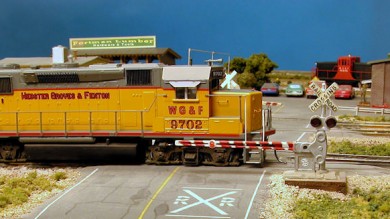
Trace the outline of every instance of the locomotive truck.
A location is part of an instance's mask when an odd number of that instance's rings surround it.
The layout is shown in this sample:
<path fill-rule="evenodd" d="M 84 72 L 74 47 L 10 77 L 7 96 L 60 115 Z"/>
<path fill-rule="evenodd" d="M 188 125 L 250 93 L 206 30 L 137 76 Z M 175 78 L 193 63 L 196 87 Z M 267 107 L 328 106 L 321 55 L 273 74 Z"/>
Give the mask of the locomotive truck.
<path fill-rule="evenodd" d="M 338 58 L 337 62 L 317 62 L 316 67 L 313 73 L 313 78 L 315 75 L 318 79 L 326 81 L 328 85 L 332 84 L 334 82 L 341 84 L 348 84 L 357 87 L 361 81 L 371 79 L 371 65 L 364 63 L 360 61 L 360 57 L 354 56 L 348 55 L 350 56 L 343 56 Z"/>
<path fill-rule="evenodd" d="M 206 66 L 165 66 L 157 63 L 143 64 L 117 64 L 95 65 L 87 67 L 79 67 L 73 63 L 69 64 L 62 63 L 47 69 L 20 69 L 17 65 L 3 66 L 0 70 L 0 162 L 23 161 L 27 159 L 23 148 L 29 145 L 37 145 L 49 147 L 53 145 L 86 147 L 91 145 L 100 146 L 123 146 L 136 147 L 138 156 L 150 164 L 175 164 L 196 165 L 200 164 L 222 166 L 237 165 L 251 161 L 251 157 L 260 156 L 264 158 L 265 154 L 263 150 L 248 150 L 244 147 L 180 147 L 174 143 L 178 140 L 196 140 L 265 141 L 276 131 L 271 127 L 271 110 L 262 110 L 262 92 L 248 90 L 220 90 L 220 81 L 225 75 L 222 67 Z"/>

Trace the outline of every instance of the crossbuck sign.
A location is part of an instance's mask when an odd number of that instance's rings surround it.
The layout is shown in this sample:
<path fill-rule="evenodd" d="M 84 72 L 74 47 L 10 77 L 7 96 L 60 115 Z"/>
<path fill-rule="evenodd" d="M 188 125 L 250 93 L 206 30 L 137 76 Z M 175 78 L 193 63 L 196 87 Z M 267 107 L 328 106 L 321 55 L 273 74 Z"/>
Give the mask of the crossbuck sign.
<path fill-rule="evenodd" d="M 339 87 L 336 82 L 332 83 L 324 92 L 315 82 L 312 82 L 309 86 L 317 95 L 318 97 L 313 103 L 309 105 L 309 109 L 313 112 L 317 110 L 320 106 L 327 105 L 331 110 L 336 111 L 338 110 L 338 107 L 332 102 L 330 98 L 333 94 Z"/>
<path fill-rule="evenodd" d="M 238 84 L 233 80 L 234 76 L 238 73 L 234 70 L 231 74 L 226 74 L 225 81 L 220 85 L 223 89 L 226 85 L 227 87 L 227 89 L 238 89 L 240 88 Z"/>

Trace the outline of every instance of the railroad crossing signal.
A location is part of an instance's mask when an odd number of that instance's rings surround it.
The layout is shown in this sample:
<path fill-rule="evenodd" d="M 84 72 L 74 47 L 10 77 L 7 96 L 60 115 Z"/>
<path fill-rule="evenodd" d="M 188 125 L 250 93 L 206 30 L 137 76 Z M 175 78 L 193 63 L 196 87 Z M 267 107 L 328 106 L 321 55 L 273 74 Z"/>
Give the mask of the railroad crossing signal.
<path fill-rule="evenodd" d="M 320 107 L 324 105 L 327 105 L 331 110 L 336 111 L 338 110 L 338 106 L 333 103 L 330 98 L 333 94 L 339 87 L 338 86 L 335 82 L 330 85 L 324 92 L 322 88 L 321 88 L 314 82 L 312 82 L 309 86 L 317 95 L 317 99 L 311 104 L 309 105 L 309 109 L 313 112 L 317 110 Z"/>
<path fill-rule="evenodd" d="M 332 116 L 322 117 L 315 115 L 316 116 L 312 116 L 310 120 L 310 125 L 318 130 L 323 129 L 328 130 L 335 127 L 337 125 L 337 121 L 335 117 Z"/>

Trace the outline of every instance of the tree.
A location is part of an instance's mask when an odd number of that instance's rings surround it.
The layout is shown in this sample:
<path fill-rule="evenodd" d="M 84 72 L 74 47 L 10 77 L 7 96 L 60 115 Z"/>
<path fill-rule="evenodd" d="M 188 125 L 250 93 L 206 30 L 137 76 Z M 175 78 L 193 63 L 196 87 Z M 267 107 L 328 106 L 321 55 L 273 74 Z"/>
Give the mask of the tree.
<path fill-rule="evenodd" d="M 261 78 L 265 76 L 265 74 L 271 73 L 273 69 L 278 67 L 278 65 L 269 59 L 267 55 L 263 53 L 259 53 L 261 54 L 254 54 L 249 57 L 246 62 L 246 66 L 245 71 L 258 75 L 256 78 Z"/>
<path fill-rule="evenodd" d="M 237 57 L 233 58 L 230 62 L 230 71 L 232 71 L 234 70 L 239 73 L 243 73 L 246 67 L 246 60 L 244 58 L 240 57 Z M 225 67 L 227 70 L 227 67 L 228 63 L 225 63 Z"/>
<path fill-rule="evenodd" d="M 257 81 L 257 80 L 254 74 L 247 72 L 246 72 L 239 74 L 237 77 L 237 83 L 241 86 L 239 87 L 248 88 L 252 88 L 256 87 Z"/>
<path fill-rule="evenodd" d="M 251 55 L 248 59 L 240 58 L 242 57 L 236 57 L 231 60 L 230 65 L 230 71 L 236 70 L 239 74 L 237 79 L 237 83 L 243 88 L 255 88 L 259 90 L 264 83 L 268 81 L 267 74 L 273 71 L 273 69 L 278 67 L 278 65 L 269 59 L 267 55 L 263 53 L 258 53 L 260 54 L 255 54 Z M 225 68 L 227 68 L 228 63 L 225 63 Z"/>

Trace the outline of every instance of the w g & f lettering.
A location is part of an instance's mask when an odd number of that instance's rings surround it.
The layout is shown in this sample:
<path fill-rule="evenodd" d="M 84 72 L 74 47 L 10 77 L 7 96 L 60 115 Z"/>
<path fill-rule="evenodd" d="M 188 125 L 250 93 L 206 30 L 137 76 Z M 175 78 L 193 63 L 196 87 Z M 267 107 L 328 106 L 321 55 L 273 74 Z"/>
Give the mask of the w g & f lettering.
<path fill-rule="evenodd" d="M 171 115 L 178 115 L 176 114 L 185 115 L 187 114 L 192 115 L 201 115 L 203 111 L 203 106 L 197 106 L 199 107 L 193 106 L 168 106 L 168 114 Z"/>

